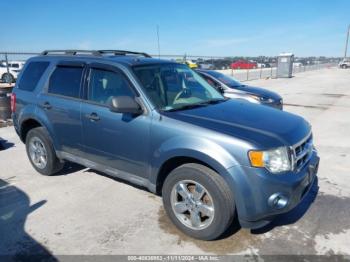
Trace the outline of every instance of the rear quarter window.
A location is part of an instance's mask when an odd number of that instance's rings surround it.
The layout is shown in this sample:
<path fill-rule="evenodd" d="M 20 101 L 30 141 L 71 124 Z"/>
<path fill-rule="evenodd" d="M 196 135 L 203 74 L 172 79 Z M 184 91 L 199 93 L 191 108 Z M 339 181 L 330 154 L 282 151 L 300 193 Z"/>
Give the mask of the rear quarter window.
<path fill-rule="evenodd" d="M 69 97 L 77 98 L 79 97 L 80 87 L 83 71 L 83 67 L 63 66 L 58 66 L 51 75 L 49 83 L 48 93 Z"/>
<path fill-rule="evenodd" d="M 48 67 L 49 66 L 49 62 L 30 62 L 25 69 L 20 80 L 18 87 L 19 89 L 28 91 L 32 91 L 34 90 L 43 74 Z"/>

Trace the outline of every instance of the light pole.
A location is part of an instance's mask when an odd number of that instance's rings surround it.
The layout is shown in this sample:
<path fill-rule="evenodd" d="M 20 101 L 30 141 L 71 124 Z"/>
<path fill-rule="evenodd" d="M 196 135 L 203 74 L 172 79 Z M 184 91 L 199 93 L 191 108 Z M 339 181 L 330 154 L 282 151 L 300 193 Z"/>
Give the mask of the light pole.
<path fill-rule="evenodd" d="M 159 25 L 157 25 L 157 36 L 158 50 L 158 57 L 160 60 L 160 47 L 159 32 Z"/>
<path fill-rule="evenodd" d="M 347 56 L 347 50 L 349 38 L 350 30 L 350 24 L 348 27 L 346 41 L 345 47 L 344 60 Z"/>

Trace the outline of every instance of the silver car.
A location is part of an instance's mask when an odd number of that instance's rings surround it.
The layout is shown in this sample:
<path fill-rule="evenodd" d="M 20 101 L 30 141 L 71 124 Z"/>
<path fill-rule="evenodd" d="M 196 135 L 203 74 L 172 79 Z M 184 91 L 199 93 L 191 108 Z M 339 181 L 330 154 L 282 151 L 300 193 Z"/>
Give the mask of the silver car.
<path fill-rule="evenodd" d="M 208 83 L 214 87 L 219 91 L 226 97 L 236 99 L 242 99 L 252 103 L 265 105 L 282 110 L 283 108 L 283 100 L 281 96 L 276 93 L 262 88 L 249 86 L 245 85 L 234 79 L 228 76 L 213 70 L 202 70 L 198 69 L 200 70 L 196 70 Z"/>

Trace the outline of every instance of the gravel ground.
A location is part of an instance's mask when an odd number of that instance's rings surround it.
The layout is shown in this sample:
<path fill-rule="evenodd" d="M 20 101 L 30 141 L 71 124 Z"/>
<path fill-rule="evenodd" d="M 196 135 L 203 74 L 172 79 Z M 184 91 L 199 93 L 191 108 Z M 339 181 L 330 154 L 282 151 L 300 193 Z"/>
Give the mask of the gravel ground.
<path fill-rule="evenodd" d="M 173 226 L 165 215 L 160 198 L 144 190 L 77 165 L 68 165 L 62 175 L 50 177 L 41 176 L 34 171 L 27 159 L 24 146 L 19 140 L 12 127 L 0 128 L 0 136 L 4 148 L 0 152 L 0 254 L 17 254 L 36 253 L 57 255 L 78 254 L 250 254 L 260 255 L 283 254 L 350 254 L 350 135 L 350 71 L 333 68 L 301 73 L 290 79 L 277 79 L 250 81 L 251 85 L 262 86 L 278 92 L 283 96 L 286 110 L 303 116 L 312 123 L 315 143 L 321 157 L 318 184 L 298 207 L 290 212 L 279 217 L 270 225 L 262 229 L 252 231 L 236 228 L 230 236 L 220 240 L 208 242 L 194 240 L 184 235 Z"/>

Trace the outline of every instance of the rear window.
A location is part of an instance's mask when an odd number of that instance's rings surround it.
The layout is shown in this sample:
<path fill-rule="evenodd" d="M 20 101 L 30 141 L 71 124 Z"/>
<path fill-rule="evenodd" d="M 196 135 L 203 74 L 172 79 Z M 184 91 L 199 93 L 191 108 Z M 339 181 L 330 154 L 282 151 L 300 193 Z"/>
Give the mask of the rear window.
<path fill-rule="evenodd" d="M 37 85 L 42 75 L 49 65 L 49 62 L 30 62 L 23 73 L 19 85 L 18 89 L 29 91 L 33 91 Z"/>
<path fill-rule="evenodd" d="M 82 67 L 60 66 L 58 66 L 52 74 L 50 79 L 48 92 L 54 94 L 70 97 L 77 98 L 79 97 L 80 85 L 82 77 L 83 69 Z"/>

